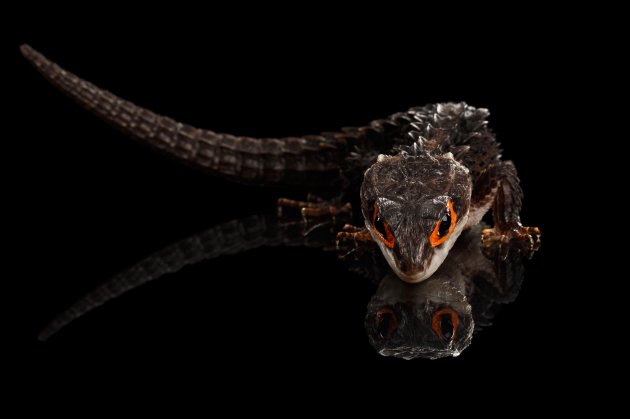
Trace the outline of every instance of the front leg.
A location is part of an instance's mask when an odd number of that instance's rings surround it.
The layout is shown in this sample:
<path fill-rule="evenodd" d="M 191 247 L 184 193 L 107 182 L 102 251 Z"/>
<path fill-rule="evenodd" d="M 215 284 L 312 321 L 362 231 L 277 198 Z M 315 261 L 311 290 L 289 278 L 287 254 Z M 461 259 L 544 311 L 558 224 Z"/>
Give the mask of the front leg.
<path fill-rule="evenodd" d="M 326 201 L 318 197 L 309 194 L 307 201 L 300 201 L 284 198 L 279 198 L 277 202 L 279 216 L 282 216 L 284 208 L 294 208 L 299 210 L 304 220 L 322 217 L 330 216 L 334 217 L 341 214 L 351 214 L 352 210 L 352 206 L 349 202 L 343 203 L 337 200 Z"/>
<path fill-rule="evenodd" d="M 367 228 L 363 227 L 364 228 L 354 226 L 349 224 L 345 224 L 341 232 L 337 233 L 337 241 L 351 240 L 357 242 L 369 242 L 373 241 L 372 237 Z"/>
<path fill-rule="evenodd" d="M 341 231 L 337 233 L 337 239 L 336 243 L 338 256 L 343 259 L 354 253 L 356 257 L 361 256 L 367 245 L 373 244 L 373 239 L 366 227 L 357 227 L 346 223 Z"/>
<path fill-rule="evenodd" d="M 499 162 L 488 167 L 479 177 L 475 183 L 472 196 L 469 224 L 478 223 L 488 209 L 492 208 L 494 224 L 493 228 L 483 230 L 482 237 L 485 246 L 489 246 L 496 242 L 506 244 L 515 239 L 518 245 L 523 246 L 526 251 L 532 252 L 538 249 L 540 245 L 540 230 L 536 227 L 526 227 L 521 224 L 520 215 L 522 204 L 523 193 L 520 187 L 517 172 L 511 161 Z"/>
<path fill-rule="evenodd" d="M 323 224 L 322 219 L 331 218 L 335 222 L 336 216 L 343 215 L 342 219 L 351 214 L 352 208 L 350 203 L 343 203 L 338 200 L 333 200 L 327 201 L 314 195 L 309 194 L 306 201 L 300 201 L 284 198 L 278 199 L 278 216 L 283 218 L 285 209 L 299 210 L 305 223 L 309 224 L 313 222 L 317 223 L 306 229 L 304 234 L 306 235 Z M 362 254 L 365 244 L 374 242 L 367 228 L 356 227 L 349 224 L 345 224 L 342 230 L 336 234 L 336 249 L 340 258 L 345 258 L 351 254 Z"/>

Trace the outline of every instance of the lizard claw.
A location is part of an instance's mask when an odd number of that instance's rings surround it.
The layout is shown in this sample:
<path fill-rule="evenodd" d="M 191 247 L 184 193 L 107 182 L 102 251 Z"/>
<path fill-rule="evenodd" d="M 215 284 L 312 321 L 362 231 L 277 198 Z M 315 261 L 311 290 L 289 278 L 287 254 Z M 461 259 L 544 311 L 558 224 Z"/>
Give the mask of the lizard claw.
<path fill-rule="evenodd" d="M 498 246 L 498 249 L 502 258 L 505 259 L 510 248 L 514 248 L 523 252 L 523 254 L 530 258 L 533 256 L 534 252 L 540 248 L 541 242 L 541 233 L 539 227 L 528 227 L 519 225 L 505 230 L 494 228 L 482 229 L 482 240 L 485 250 L 487 251 L 494 247 Z"/>
<path fill-rule="evenodd" d="M 346 224 L 341 231 L 337 233 L 337 239 L 336 244 L 339 257 L 343 259 L 347 258 L 351 254 L 361 250 L 366 243 L 373 242 L 370 234 L 366 228 L 362 228 Z"/>

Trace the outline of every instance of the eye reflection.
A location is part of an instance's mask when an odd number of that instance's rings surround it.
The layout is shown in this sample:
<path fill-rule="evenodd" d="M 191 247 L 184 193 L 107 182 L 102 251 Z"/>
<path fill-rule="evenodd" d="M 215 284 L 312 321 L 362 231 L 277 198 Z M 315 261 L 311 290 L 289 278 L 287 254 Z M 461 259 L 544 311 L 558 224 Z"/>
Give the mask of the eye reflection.
<path fill-rule="evenodd" d="M 459 319 L 456 312 L 450 308 L 444 308 L 435 312 L 431 323 L 433 332 L 442 340 L 449 342 L 455 339 L 457 328 L 459 323 Z"/>
<path fill-rule="evenodd" d="M 376 327 L 378 334 L 381 339 L 387 339 L 391 337 L 398 327 L 398 322 L 394 312 L 391 308 L 387 307 L 383 307 L 377 311 L 376 318 Z"/>

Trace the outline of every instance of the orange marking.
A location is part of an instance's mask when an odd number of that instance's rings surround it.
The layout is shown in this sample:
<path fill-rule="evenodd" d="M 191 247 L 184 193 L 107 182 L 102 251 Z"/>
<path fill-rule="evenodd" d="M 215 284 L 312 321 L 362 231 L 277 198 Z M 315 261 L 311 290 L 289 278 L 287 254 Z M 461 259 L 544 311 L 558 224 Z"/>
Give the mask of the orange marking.
<path fill-rule="evenodd" d="M 457 331 L 459 319 L 456 313 L 453 309 L 449 308 L 444 308 L 437 311 L 434 315 L 432 319 L 432 329 L 439 338 L 443 340 L 445 339 L 442 332 L 441 323 L 441 317 L 446 314 L 450 316 L 453 327 L 453 335 L 451 338 L 451 342 L 455 339 Z"/>
<path fill-rule="evenodd" d="M 430 243 L 433 248 L 445 242 L 453 231 L 457 220 L 456 214 L 454 210 L 452 201 L 449 197 L 448 202 L 448 207 L 450 212 L 451 218 L 451 223 L 448 232 L 443 236 L 439 237 L 439 229 L 441 224 L 441 220 L 437 221 L 436 225 L 429 238 Z"/>
<path fill-rule="evenodd" d="M 391 321 L 388 328 L 385 338 L 389 339 L 391 337 L 398 327 L 398 321 L 394 312 L 391 308 L 387 307 L 383 307 L 378 310 L 376 317 L 377 327 L 380 328 L 380 325 L 383 319 L 384 315 L 389 314 L 391 317 Z"/>
<path fill-rule="evenodd" d="M 378 207 L 376 203 L 374 205 L 374 210 L 372 223 L 379 238 L 385 245 L 387 247 L 391 249 L 395 246 L 395 238 L 393 234 L 389 228 L 386 222 L 383 221 L 383 225 L 385 230 L 386 238 L 381 234 L 376 227 L 376 220 L 378 216 Z"/>

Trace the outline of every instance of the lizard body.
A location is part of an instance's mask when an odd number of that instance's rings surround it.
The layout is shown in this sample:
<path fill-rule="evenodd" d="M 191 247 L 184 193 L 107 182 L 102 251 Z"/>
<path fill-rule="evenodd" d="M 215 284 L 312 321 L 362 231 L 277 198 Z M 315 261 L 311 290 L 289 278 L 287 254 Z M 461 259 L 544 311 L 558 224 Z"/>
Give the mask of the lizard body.
<path fill-rule="evenodd" d="M 263 139 L 219 133 L 181 123 L 138 106 L 92 84 L 63 69 L 27 45 L 22 45 L 21 52 L 45 78 L 80 105 L 131 137 L 187 164 L 236 181 L 262 185 L 298 185 L 308 189 L 327 187 L 340 196 L 354 184 L 361 182 L 361 211 L 365 220 L 365 228 L 353 228 L 339 233 L 339 240 L 372 240 L 377 243 L 390 266 L 399 277 L 408 282 L 419 282 L 428 278 L 440 265 L 463 230 L 477 224 L 488 209 L 493 209 L 494 228 L 484 230 L 483 237 L 486 242 L 507 242 L 515 238 L 526 242 L 532 251 L 539 245 L 539 229 L 521 226 L 519 215 L 522 203 L 522 192 L 514 165 L 501 159 L 501 149 L 487 125 L 488 111 L 461 103 L 434 104 L 410 109 L 373 122 L 361 128 L 345 128 L 338 132 L 307 136 Z M 348 205 L 341 204 L 338 197 L 336 201 L 298 202 L 305 216 L 315 216 L 350 210 Z"/>

